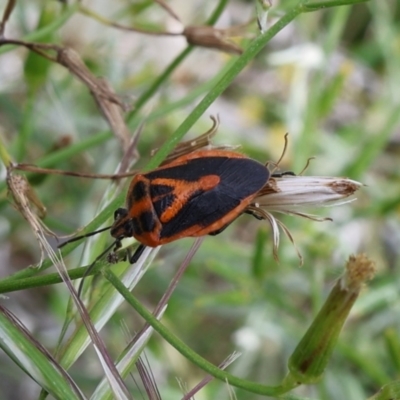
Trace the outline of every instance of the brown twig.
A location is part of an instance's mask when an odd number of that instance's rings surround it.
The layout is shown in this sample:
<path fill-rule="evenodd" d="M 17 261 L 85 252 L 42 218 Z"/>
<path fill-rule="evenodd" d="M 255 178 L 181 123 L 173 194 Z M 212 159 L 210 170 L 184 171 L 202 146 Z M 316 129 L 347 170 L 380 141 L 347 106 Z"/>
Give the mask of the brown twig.
<path fill-rule="evenodd" d="M 57 169 L 50 169 L 38 167 L 31 164 L 20 163 L 12 165 L 12 170 L 19 170 L 43 174 L 60 175 L 77 177 L 81 178 L 100 179 L 117 179 L 132 176 L 138 173 L 138 171 L 131 171 L 123 173 L 113 174 L 95 174 L 78 172 L 61 170 Z"/>

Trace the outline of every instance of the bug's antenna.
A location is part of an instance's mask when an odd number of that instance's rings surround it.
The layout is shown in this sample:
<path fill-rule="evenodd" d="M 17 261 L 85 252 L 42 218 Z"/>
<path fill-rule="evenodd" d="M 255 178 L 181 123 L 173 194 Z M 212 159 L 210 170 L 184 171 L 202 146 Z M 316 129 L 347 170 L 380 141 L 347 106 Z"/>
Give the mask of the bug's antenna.
<path fill-rule="evenodd" d="M 59 245 L 58 244 L 58 248 L 61 248 L 70 243 L 73 242 L 77 241 L 83 238 L 89 237 L 107 230 L 111 229 L 112 226 L 109 226 L 92 232 L 87 233 L 87 234 L 75 237 Z"/>
<path fill-rule="evenodd" d="M 315 159 L 315 157 L 311 157 L 307 159 L 307 162 L 305 166 L 302 171 L 297 175 L 300 175 L 301 176 L 306 170 L 309 166 L 311 161 Z"/>
<path fill-rule="evenodd" d="M 79 285 L 78 292 L 78 297 L 80 297 L 82 292 L 84 280 L 89 274 L 93 269 L 95 264 L 116 245 L 118 245 L 119 241 L 118 239 L 117 239 L 109 246 L 98 256 L 96 258 L 87 268 L 83 275 L 82 276 L 81 281 Z"/>

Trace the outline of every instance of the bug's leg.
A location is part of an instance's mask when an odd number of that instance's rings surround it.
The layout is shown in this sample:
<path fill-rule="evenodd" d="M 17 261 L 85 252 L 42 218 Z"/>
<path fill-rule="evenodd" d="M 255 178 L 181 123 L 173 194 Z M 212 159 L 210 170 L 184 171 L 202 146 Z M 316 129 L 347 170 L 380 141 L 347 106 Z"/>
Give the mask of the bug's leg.
<path fill-rule="evenodd" d="M 250 215 L 252 215 L 254 217 L 259 220 L 264 220 L 265 218 L 261 215 L 255 211 L 251 210 L 247 210 L 243 212 Z"/>
<path fill-rule="evenodd" d="M 121 240 L 116 240 L 114 244 L 114 248 L 113 248 L 112 252 L 108 253 L 107 257 L 107 261 L 112 264 L 116 264 L 119 260 L 119 257 L 117 252 L 122 246 Z"/>
<path fill-rule="evenodd" d="M 127 250 L 128 258 L 130 263 L 132 264 L 136 263 L 142 254 L 146 247 L 145 245 L 140 244 L 133 254 L 134 255 L 130 254 L 129 250 Z"/>
<path fill-rule="evenodd" d="M 271 175 L 271 177 L 280 178 L 284 176 L 288 176 L 286 175 L 292 176 L 296 176 L 296 174 L 294 172 L 290 171 L 284 171 L 286 172 L 279 173 L 275 173 Z"/>

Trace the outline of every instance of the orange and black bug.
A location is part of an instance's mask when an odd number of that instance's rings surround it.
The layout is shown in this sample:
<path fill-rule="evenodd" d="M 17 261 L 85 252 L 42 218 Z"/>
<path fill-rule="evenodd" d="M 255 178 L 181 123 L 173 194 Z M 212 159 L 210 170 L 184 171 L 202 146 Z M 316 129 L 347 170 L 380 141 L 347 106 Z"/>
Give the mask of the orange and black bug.
<path fill-rule="evenodd" d="M 170 163 L 151 172 L 136 175 L 132 181 L 127 194 L 127 209 L 120 208 L 115 213 L 115 221 L 111 228 L 111 234 L 118 242 L 127 237 L 134 237 L 142 244 L 130 260 L 135 262 L 146 246 L 154 247 L 186 237 L 195 237 L 218 234 L 242 213 L 269 179 L 270 173 L 266 166 L 239 153 L 222 150 L 202 150 L 178 158 Z"/>
<path fill-rule="evenodd" d="M 200 150 L 180 157 L 165 165 L 147 173 L 135 175 L 127 192 L 126 207 L 117 209 L 114 215 L 115 220 L 112 226 L 101 230 L 109 229 L 115 240 L 114 244 L 119 247 L 124 238 L 133 237 L 141 243 L 134 254 L 128 258 L 132 264 L 136 262 L 146 246 L 154 247 L 186 237 L 197 237 L 207 235 L 216 235 L 222 231 L 245 210 L 268 180 L 271 174 L 266 166 L 239 153 L 225 150 Z"/>

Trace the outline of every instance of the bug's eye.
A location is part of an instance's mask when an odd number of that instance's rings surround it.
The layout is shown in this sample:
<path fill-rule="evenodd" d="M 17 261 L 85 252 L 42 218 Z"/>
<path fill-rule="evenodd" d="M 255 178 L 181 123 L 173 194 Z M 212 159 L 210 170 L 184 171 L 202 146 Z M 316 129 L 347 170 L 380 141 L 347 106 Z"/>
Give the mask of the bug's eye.
<path fill-rule="evenodd" d="M 128 210 L 123 208 L 118 208 L 114 213 L 114 221 L 116 221 L 120 219 L 128 214 Z"/>

